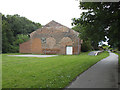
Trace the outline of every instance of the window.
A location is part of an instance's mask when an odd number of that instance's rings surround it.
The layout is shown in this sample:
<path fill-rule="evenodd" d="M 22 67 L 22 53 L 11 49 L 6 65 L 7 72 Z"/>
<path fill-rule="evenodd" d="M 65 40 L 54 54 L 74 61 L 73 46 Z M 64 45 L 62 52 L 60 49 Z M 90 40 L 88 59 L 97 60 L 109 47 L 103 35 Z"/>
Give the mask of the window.
<path fill-rule="evenodd" d="M 42 37 L 41 40 L 42 43 L 46 43 L 46 38 Z"/>

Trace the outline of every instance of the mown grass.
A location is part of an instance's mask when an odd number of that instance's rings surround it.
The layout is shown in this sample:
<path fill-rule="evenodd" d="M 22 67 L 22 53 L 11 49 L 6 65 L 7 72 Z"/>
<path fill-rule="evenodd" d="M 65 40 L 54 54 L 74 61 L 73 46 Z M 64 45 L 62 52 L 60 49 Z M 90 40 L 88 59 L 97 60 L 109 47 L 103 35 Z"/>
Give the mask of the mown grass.
<path fill-rule="evenodd" d="M 118 63 L 120 66 L 120 52 L 116 53 L 114 53 L 118 55 Z"/>
<path fill-rule="evenodd" d="M 120 54 L 118 54 L 118 60 L 120 66 Z"/>
<path fill-rule="evenodd" d="M 104 52 L 97 56 L 88 56 L 88 53 L 83 53 L 79 55 L 69 55 L 71 56 L 62 55 L 54 57 L 43 58 L 33 57 L 14 57 L 8 56 L 6 56 L 11 54 L 3 54 L 2 61 L 3 62 L 2 65 L 2 87 L 5 88 L 63 88 L 65 87 L 74 79 L 81 73 L 100 60 L 108 56 L 109 54 L 106 52 Z"/>

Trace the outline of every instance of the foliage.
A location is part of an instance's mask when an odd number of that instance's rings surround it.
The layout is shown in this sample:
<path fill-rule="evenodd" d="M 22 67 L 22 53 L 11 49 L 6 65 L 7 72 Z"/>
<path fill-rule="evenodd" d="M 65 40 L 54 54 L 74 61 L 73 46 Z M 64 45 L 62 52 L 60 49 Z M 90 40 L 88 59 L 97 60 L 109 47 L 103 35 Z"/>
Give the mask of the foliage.
<path fill-rule="evenodd" d="M 120 66 L 120 50 L 118 54 L 118 60 Z"/>
<path fill-rule="evenodd" d="M 92 49 L 91 42 L 89 41 L 83 41 L 83 44 L 81 46 L 81 51 L 84 52 L 91 51 Z"/>
<path fill-rule="evenodd" d="M 118 55 L 118 63 L 120 69 L 120 51 L 115 51 L 117 52 L 111 51 L 114 53 Z"/>
<path fill-rule="evenodd" d="M 16 14 L 17 15 L 2 15 L 2 51 L 3 53 L 18 52 L 19 50 L 19 44 L 27 40 L 28 40 L 28 35 L 35 30 L 41 27 L 41 24 L 33 22 L 24 17 L 20 17 L 20 16 Z"/>
<path fill-rule="evenodd" d="M 85 40 L 89 40 L 89 38 L 86 34 L 86 30 L 85 32 L 86 27 L 82 26 L 84 25 L 79 24 L 77 25 L 72 28 L 72 29 L 80 33 L 79 34 L 79 35 L 81 39 Z"/>
<path fill-rule="evenodd" d="M 5 88 L 63 88 L 65 87 L 81 73 L 88 69 L 90 67 L 94 64 L 98 62 L 100 60 L 110 55 L 107 53 L 101 53 L 100 55 L 94 56 L 89 56 L 88 53 L 82 53 L 79 55 L 69 55 L 71 56 L 62 55 L 54 57 L 43 58 L 27 57 L 18 57 L 6 56 L 12 54 L 3 54 L 2 59 L 3 59 L 2 68 L 3 69 L 2 76 L 3 74 L 2 81 L 2 87 Z"/>
<path fill-rule="evenodd" d="M 108 45 L 103 44 L 102 47 L 104 50 L 108 50 L 110 46 Z M 110 47 L 110 49 L 111 49 L 111 48 Z"/>
<path fill-rule="evenodd" d="M 29 36 L 27 35 L 22 34 L 18 34 L 16 37 L 16 39 L 13 43 L 15 50 L 14 52 L 19 52 L 19 44 L 20 44 L 29 40 Z"/>
<path fill-rule="evenodd" d="M 16 38 L 17 38 L 14 43 L 16 45 L 18 45 L 29 40 L 29 36 L 27 35 L 22 34 L 18 34 Z"/>
<path fill-rule="evenodd" d="M 10 26 L 7 21 L 3 20 L 2 23 L 2 51 L 5 53 L 11 51 L 12 51 L 12 43 L 15 39 L 13 35 L 13 33 L 10 27 Z"/>
<path fill-rule="evenodd" d="M 105 41 L 105 37 L 106 35 L 109 39 L 109 44 L 113 47 L 118 47 L 120 50 L 120 40 L 118 40 L 120 37 L 120 31 L 119 33 L 120 25 L 120 19 L 119 21 L 120 15 L 120 2 L 116 3 L 117 2 L 80 2 L 80 9 L 85 10 L 82 14 L 82 16 L 81 17 L 77 19 L 75 18 L 73 19 L 73 23 L 74 25 L 78 25 L 81 24 L 84 28 L 85 26 L 85 32 L 87 37 L 89 37 L 93 42 L 94 40 L 94 43 L 97 47 L 98 42 L 103 41 Z"/>
<path fill-rule="evenodd" d="M 83 41 L 81 49 L 82 53 L 83 52 L 89 51 L 93 49 L 91 43 L 92 45 L 92 42 L 90 38 L 88 37 L 85 29 L 87 28 L 80 24 L 77 25 L 72 28 L 72 29 L 78 32 L 79 32 L 79 36 Z"/>

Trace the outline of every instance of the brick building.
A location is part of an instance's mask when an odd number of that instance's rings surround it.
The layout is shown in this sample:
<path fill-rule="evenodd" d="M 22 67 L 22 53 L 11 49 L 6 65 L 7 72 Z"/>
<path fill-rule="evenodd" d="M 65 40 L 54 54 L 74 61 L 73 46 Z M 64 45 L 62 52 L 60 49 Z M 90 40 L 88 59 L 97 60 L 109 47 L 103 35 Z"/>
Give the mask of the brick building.
<path fill-rule="evenodd" d="M 43 54 L 79 54 L 81 50 L 81 42 L 80 38 L 78 38 L 79 33 L 67 27 L 62 25 L 57 22 L 53 21 L 50 22 L 43 27 L 39 29 L 38 29 L 30 34 L 30 40 L 21 44 L 20 45 L 19 52 L 22 53 L 26 53 Z"/>

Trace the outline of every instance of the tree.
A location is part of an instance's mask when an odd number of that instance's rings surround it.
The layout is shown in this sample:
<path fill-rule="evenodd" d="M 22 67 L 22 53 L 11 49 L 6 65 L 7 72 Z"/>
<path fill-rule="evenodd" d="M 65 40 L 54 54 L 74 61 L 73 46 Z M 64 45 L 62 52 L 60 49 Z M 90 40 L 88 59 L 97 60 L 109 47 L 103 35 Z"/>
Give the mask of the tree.
<path fill-rule="evenodd" d="M 24 17 L 20 17 L 20 15 L 16 15 L 18 14 L 14 15 L 6 15 L 8 16 L 2 15 L 2 52 L 5 53 L 18 52 L 19 50 L 19 44 L 24 42 L 29 39 L 29 35 L 28 37 L 29 34 L 37 29 L 42 27 L 40 23 L 36 23 L 31 21 Z"/>
<path fill-rule="evenodd" d="M 14 38 L 12 30 L 11 30 L 9 25 L 4 19 L 2 22 L 2 52 L 5 53 L 11 51 L 11 47 L 12 43 L 14 40 Z"/>
<path fill-rule="evenodd" d="M 80 24 L 79 24 L 74 27 L 72 29 L 78 32 L 79 32 L 79 36 L 83 41 L 82 45 L 81 46 L 81 51 L 84 52 L 92 50 L 94 48 L 91 46 L 91 42 L 90 38 L 86 35 L 85 28 L 87 27 L 85 27 Z"/>
<path fill-rule="evenodd" d="M 6 17 L 6 21 L 9 23 L 10 27 L 14 33 L 14 37 L 15 36 L 18 34 L 28 34 L 32 32 L 37 29 L 42 27 L 41 24 L 33 22 L 24 17 L 20 17 L 20 15 L 16 14 L 14 15 L 7 15 Z M 3 19 L 4 19 L 4 18 L 3 17 Z"/>
<path fill-rule="evenodd" d="M 13 43 L 14 48 L 13 46 L 12 48 L 14 53 L 15 52 L 19 52 L 19 44 L 20 44 L 29 40 L 30 39 L 28 35 L 20 34 L 19 33 L 16 37 L 16 39 Z"/>
<path fill-rule="evenodd" d="M 105 50 L 108 50 L 110 46 L 108 45 L 103 44 L 101 47 Z"/>
<path fill-rule="evenodd" d="M 80 2 L 80 9 L 84 10 L 88 10 L 84 12 L 83 12 L 81 17 L 76 19 L 75 17 L 73 20 L 73 24 L 76 25 L 80 24 L 84 27 L 86 27 L 85 30 L 86 36 L 90 38 L 94 43 L 93 44 L 97 46 L 98 42 L 103 41 L 105 41 L 105 37 L 106 35 L 109 39 L 109 44 L 113 47 L 118 47 L 120 51 L 120 40 L 118 40 L 120 37 L 120 31 L 119 33 L 120 25 L 120 2 L 96 2 L 98 3 L 94 2 Z"/>

